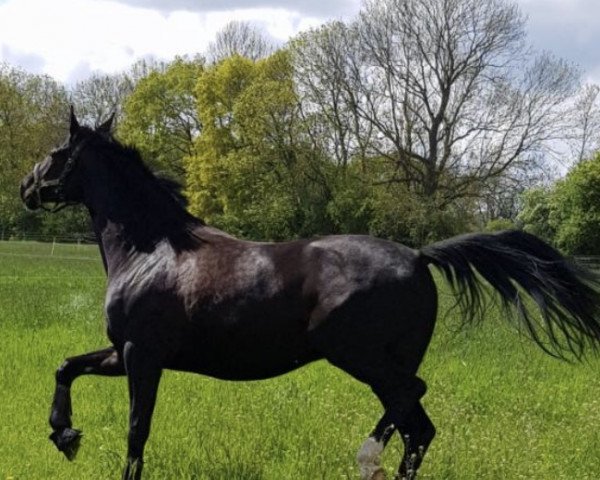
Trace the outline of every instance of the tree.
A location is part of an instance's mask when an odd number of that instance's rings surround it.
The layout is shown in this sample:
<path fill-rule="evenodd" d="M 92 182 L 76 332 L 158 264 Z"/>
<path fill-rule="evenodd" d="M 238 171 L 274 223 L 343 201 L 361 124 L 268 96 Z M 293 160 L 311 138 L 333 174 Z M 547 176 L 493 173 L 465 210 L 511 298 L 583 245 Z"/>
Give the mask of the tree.
<path fill-rule="evenodd" d="M 71 93 L 71 101 L 74 106 L 79 118 L 84 122 L 91 125 L 100 124 L 109 117 L 115 113 L 116 118 L 120 118 L 122 114 L 122 109 L 125 98 L 133 91 L 133 83 L 125 73 L 113 75 L 105 74 L 93 74 L 86 79 L 78 82 L 73 89 Z"/>
<path fill-rule="evenodd" d="M 580 163 L 573 168 L 564 179 L 557 183 L 553 192 L 551 200 L 551 211 L 549 217 L 549 221 L 556 231 L 555 238 L 556 245 L 567 253 L 575 255 L 600 255 L 600 154 L 596 154 L 594 158 Z"/>
<path fill-rule="evenodd" d="M 570 142 L 573 159 L 577 162 L 592 158 L 595 152 L 600 151 L 600 86 L 593 84 L 588 84 L 583 87 L 576 101 L 574 108 L 574 130 Z"/>
<path fill-rule="evenodd" d="M 124 100 L 138 81 L 152 71 L 159 71 L 165 66 L 159 62 L 138 61 L 127 72 L 113 75 L 93 75 L 88 79 L 79 83 L 70 91 L 48 76 L 31 74 L 6 64 L 0 64 L 0 167 L 4 173 L 0 176 L 0 227 L 3 232 L 23 230 L 52 235 L 74 233 L 85 233 L 90 229 L 84 211 L 76 208 L 65 210 L 54 216 L 42 215 L 25 211 L 21 204 L 18 193 L 19 181 L 31 168 L 35 162 L 39 161 L 64 138 L 67 127 L 69 104 L 74 104 L 79 116 L 91 124 L 100 122 L 113 113 L 119 114 Z"/>
<path fill-rule="evenodd" d="M 360 91 L 348 80 L 353 74 L 353 69 L 361 67 L 353 63 L 352 52 L 359 47 L 356 37 L 350 33 L 349 29 L 343 22 L 333 22 L 323 27 L 298 36 L 291 44 L 294 62 L 294 77 L 300 101 L 300 110 L 306 132 L 314 148 L 322 150 L 329 154 L 331 160 L 344 169 L 353 160 L 363 161 L 374 152 L 369 147 L 374 140 L 374 130 L 361 120 L 358 110 Z"/>
<path fill-rule="evenodd" d="M 497 225 L 515 225 L 519 223 L 518 219 L 523 207 L 525 195 L 530 191 L 544 188 L 539 186 L 547 184 L 558 176 L 554 169 L 548 168 L 534 168 L 537 162 L 533 166 L 525 171 L 516 171 L 509 175 L 489 179 L 480 187 L 476 204 L 479 209 L 477 216 L 478 224 L 488 229 L 488 224 Z"/>
<path fill-rule="evenodd" d="M 552 200 L 553 190 L 549 187 L 537 187 L 525 191 L 522 195 L 523 206 L 521 211 L 518 216 L 518 220 L 522 225 L 524 230 L 541 238 L 551 243 L 554 243 L 556 232 L 555 226 L 551 223 L 550 219 L 554 206 Z"/>
<path fill-rule="evenodd" d="M 594 158 L 580 162 L 571 169 L 565 178 L 557 182 L 553 186 L 546 188 L 538 188 L 527 191 L 524 196 L 524 207 L 518 219 L 523 223 L 524 229 L 553 243 L 567 254 L 576 255 L 600 255 L 600 154 L 596 154 Z"/>
<path fill-rule="evenodd" d="M 41 219 L 24 211 L 19 198 L 18 188 L 21 178 L 30 170 L 34 163 L 39 161 L 63 138 L 66 127 L 68 105 L 66 92 L 64 88 L 48 76 L 30 74 L 6 64 L 0 64 L 0 167 L 2 171 L 0 178 L 0 222 L 2 230 L 28 227 L 32 228 L 41 223 Z"/>
<path fill-rule="evenodd" d="M 141 152 L 143 157 L 156 168 L 162 170 L 179 179 L 184 179 L 184 158 L 196 154 L 195 142 L 202 130 L 202 125 L 197 113 L 197 99 L 195 86 L 204 69 L 204 61 L 200 58 L 189 59 L 177 58 L 160 70 L 154 70 L 139 80 L 126 100 L 123 109 L 123 119 L 118 128 L 118 136 L 125 142 L 136 146 Z"/>
<path fill-rule="evenodd" d="M 215 40 L 209 44 L 208 51 L 208 56 L 213 63 L 238 55 L 254 61 L 264 58 L 271 54 L 275 49 L 258 28 L 247 22 L 235 21 L 231 21 L 225 25 L 223 29 L 217 33 Z"/>
<path fill-rule="evenodd" d="M 74 106 L 78 116 L 82 121 L 90 125 L 98 125 L 114 114 L 113 126 L 118 124 L 123 114 L 124 103 L 135 89 L 137 84 L 152 73 L 164 73 L 168 66 L 168 62 L 142 59 L 132 64 L 127 70 L 113 74 L 106 74 L 94 73 L 87 78 L 77 83 L 70 91 L 70 101 Z"/>
<path fill-rule="evenodd" d="M 237 55 L 207 68 L 197 84 L 198 112 L 204 127 L 202 134 L 196 141 L 196 155 L 187 159 L 187 189 L 191 210 L 211 223 L 248 238 L 261 239 L 281 239 L 331 231 L 333 226 L 327 210 L 336 176 L 332 164 L 308 145 L 299 125 L 298 101 L 293 86 L 292 72 L 288 52 L 278 51 L 269 57 L 256 62 Z"/>
<path fill-rule="evenodd" d="M 525 43 L 525 20 L 516 5 L 502 0 L 384 0 L 367 1 L 357 20 L 351 24 L 333 23 L 303 35 L 294 44 L 296 77 L 304 111 L 321 121 L 316 131 L 327 132 L 321 137 L 329 139 L 331 157 L 359 158 L 366 164 L 369 158 L 384 158 L 393 166 L 378 184 L 403 183 L 408 190 L 434 202 L 436 209 L 443 209 L 462 198 L 480 198 L 482 189 L 490 179 L 505 177 L 517 178 L 539 161 L 556 140 L 564 136 L 568 122 L 568 102 L 576 90 L 579 72 L 569 64 L 548 54 L 532 55 Z"/>

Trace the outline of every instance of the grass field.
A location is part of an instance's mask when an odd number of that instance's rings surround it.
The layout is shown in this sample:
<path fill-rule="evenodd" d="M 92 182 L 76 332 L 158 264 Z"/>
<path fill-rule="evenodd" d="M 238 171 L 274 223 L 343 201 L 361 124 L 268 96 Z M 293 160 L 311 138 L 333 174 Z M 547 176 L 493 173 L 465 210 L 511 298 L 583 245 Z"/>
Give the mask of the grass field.
<path fill-rule="evenodd" d="M 571 365 L 548 357 L 508 327 L 493 309 L 483 325 L 457 334 L 453 317 L 440 315 L 436 334 L 420 373 L 430 387 L 424 403 L 438 429 L 419 479 L 560 479 L 579 480 L 600 478 L 600 362 L 594 359 L 584 364 Z M 125 379 L 82 377 L 73 386 L 74 427 L 83 429 L 85 436 L 77 459 L 69 464 L 46 438 L 50 432 L 47 419 L 54 383 L 54 371 L 65 357 L 106 346 L 102 314 L 105 280 L 96 247 L 34 244 L 1 242 L 0 253 L 0 480 L 89 479 L 117 479 L 125 453 L 128 404 Z M 321 361 L 291 374 L 266 382 L 224 382 L 189 374 L 166 372 L 162 381 L 146 457 L 146 479 L 277 480 L 358 479 L 354 454 L 381 415 L 381 408 L 369 389 Z M 389 473 L 396 469 L 401 453 L 400 442 L 395 439 L 384 453 L 383 462 Z M 451 302 L 446 289 L 441 289 L 442 308 Z"/>

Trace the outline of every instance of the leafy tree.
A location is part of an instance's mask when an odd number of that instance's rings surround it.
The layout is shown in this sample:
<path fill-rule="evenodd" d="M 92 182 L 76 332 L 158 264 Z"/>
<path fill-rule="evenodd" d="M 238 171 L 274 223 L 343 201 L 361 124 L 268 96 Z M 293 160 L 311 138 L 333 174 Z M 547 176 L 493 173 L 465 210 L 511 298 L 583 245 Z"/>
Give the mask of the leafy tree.
<path fill-rule="evenodd" d="M 554 243 L 558 247 L 568 254 L 577 255 L 600 255 L 600 152 L 592 159 L 580 162 L 565 177 L 550 188 L 540 188 L 527 191 L 524 195 L 524 206 L 518 220 L 523 223 L 524 229 Z"/>
<path fill-rule="evenodd" d="M 191 210 L 200 215 L 210 222 L 214 222 L 215 217 L 224 213 L 227 195 L 220 187 L 224 186 L 223 178 L 227 175 L 224 158 L 233 151 L 239 149 L 238 140 L 234 133 L 235 129 L 233 114 L 234 102 L 250 81 L 254 70 L 252 62 L 241 57 L 235 56 L 205 70 L 198 80 L 195 92 L 197 99 L 198 117 L 204 128 L 201 136 L 196 139 L 196 155 L 190 156 L 186 162 L 186 177 Z"/>
<path fill-rule="evenodd" d="M 195 155 L 195 141 L 202 131 L 202 124 L 197 114 L 197 102 L 195 86 L 204 68 L 203 60 L 199 58 L 192 59 L 178 58 L 161 69 L 154 69 L 138 81 L 133 90 L 124 103 L 123 112 L 124 117 L 118 128 L 118 136 L 125 142 L 136 146 L 141 152 L 143 157 L 156 168 L 163 170 L 181 180 L 184 176 L 183 158 Z"/>
<path fill-rule="evenodd" d="M 522 225 L 524 230 L 548 241 L 553 243 L 556 232 L 555 226 L 551 223 L 550 218 L 554 205 L 552 200 L 553 192 L 551 188 L 543 187 L 538 187 L 526 191 L 522 194 L 523 204 L 522 209 L 517 218 Z"/>
<path fill-rule="evenodd" d="M 600 154 L 596 154 L 595 158 L 580 163 L 572 169 L 562 181 L 558 182 L 553 193 L 549 221 L 556 231 L 555 241 L 557 245 L 569 254 L 578 255 L 600 255 Z"/>
<path fill-rule="evenodd" d="M 279 51 L 269 57 L 256 62 L 239 56 L 233 56 L 207 69 L 198 82 L 197 89 L 199 116 L 204 126 L 203 134 L 197 140 L 197 154 L 189 159 L 187 166 L 188 193 L 192 210 L 210 222 L 246 237 L 268 239 L 280 239 L 332 231 L 335 227 L 327 211 L 327 206 L 332 197 L 336 173 L 333 165 L 307 142 L 302 133 L 288 52 Z"/>
<path fill-rule="evenodd" d="M 19 183 L 24 174 L 31 170 L 32 165 L 43 158 L 64 136 L 66 126 L 68 106 L 66 91 L 63 87 L 49 77 L 41 75 L 33 75 L 3 63 L 0 67 L 0 167 L 2 171 L 0 178 L 0 223 L 3 231 L 12 229 L 37 228 L 44 219 L 24 211 L 19 198 Z"/>
<path fill-rule="evenodd" d="M 494 232 L 513 229 L 515 229 L 519 226 L 512 220 L 507 218 L 498 218 L 489 221 L 485 226 L 485 230 L 489 232 Z"/>

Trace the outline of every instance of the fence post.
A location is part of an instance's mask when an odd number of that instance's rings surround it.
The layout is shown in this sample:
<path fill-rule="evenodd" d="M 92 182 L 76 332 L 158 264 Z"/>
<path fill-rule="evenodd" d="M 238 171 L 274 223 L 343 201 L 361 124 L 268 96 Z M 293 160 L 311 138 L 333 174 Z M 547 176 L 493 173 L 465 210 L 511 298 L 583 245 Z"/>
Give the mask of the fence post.
<path fill-rule="evenodd" d="M 53 241 L 52 245 L 51 256 L 55 255 L 54 254 L 55 247 L 56 243 L 56 237 L 53 237 Z"/>

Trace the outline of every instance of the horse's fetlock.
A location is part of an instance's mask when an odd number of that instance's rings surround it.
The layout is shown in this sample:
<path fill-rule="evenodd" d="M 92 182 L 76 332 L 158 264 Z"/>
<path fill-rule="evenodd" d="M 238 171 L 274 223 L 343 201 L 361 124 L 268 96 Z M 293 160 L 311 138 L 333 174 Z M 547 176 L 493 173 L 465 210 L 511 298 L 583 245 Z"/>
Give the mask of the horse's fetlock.
<path fill-rule="evenodd" d="M 64 412 L 60 412 L 56 410 L 52 410 L 49 420 L 49 423 L 53 430 L 61 430 L 65 428 L 72 428 L 72 423 L 69 415 L 65 414 Z"/>
<path fill-rule="evenodd" d="M 140 480 L 143 468 L 144 463 L 142 457 L 128 457 L 126 466 L 123 475 L 123 480 Z"/>

